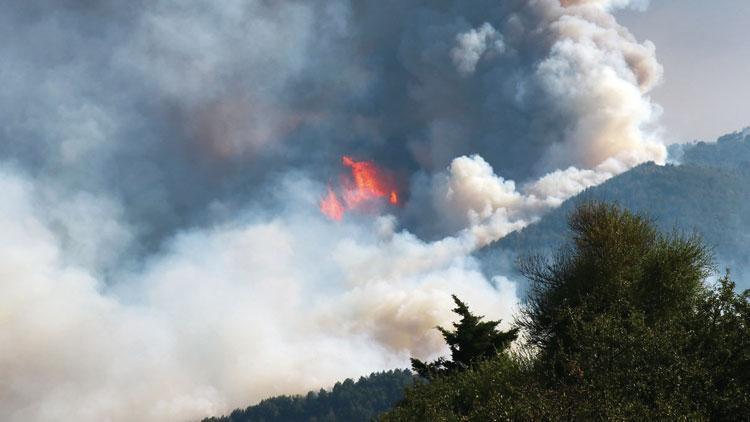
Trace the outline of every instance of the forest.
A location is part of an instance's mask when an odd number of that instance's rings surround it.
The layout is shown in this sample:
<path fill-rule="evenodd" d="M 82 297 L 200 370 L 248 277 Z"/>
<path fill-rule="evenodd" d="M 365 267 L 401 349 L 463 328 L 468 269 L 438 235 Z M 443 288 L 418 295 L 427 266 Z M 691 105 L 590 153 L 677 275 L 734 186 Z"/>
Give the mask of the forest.
<path fill-rule="evenodd" d="M 204 419 L 204 422 L 251 422 L 292 421 L 329 422 L 338 421 L 369 421 L 392 407 L 403 398 L 405 388 L 413 384 L 417 378 L 408 370 L 394 370 L 371 374 L 356 381 L 349 379 L 338 383 L 329 391 L 322 389 L 317 392 L 311 392 L 303 396 L 281 396 L 268 399 L 245 409 L 237 409 L 228 416 Z"/>

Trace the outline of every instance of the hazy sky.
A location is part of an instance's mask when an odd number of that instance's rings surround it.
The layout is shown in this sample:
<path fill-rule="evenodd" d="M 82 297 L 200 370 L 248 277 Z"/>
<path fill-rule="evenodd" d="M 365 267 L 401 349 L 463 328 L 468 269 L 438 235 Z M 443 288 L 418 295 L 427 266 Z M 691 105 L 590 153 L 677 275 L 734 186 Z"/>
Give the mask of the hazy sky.
<path fill-rule="evenodd" d="M 656 43 L 658 59 L 665 67 L 665 81 L 653 92 L 653 97 L 664 109 L 663 123 L 668 130 L 666 138 L 670 140 L 714 139 L 718 136 L 750 125 L 750 22 L 750 0 L 652 0 L 648 12 L 621 11 L 619 18 L 640 40 L 648 39 Z"/>

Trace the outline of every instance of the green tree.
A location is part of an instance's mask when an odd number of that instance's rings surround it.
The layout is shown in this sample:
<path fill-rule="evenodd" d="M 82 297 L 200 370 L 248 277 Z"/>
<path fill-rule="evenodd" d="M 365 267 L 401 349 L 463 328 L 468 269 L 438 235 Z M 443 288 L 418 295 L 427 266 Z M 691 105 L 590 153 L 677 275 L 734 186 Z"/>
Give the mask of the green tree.
<path fill-rule="evenodd" d="M 699 385 L 701 389 L 696 393 L 706 400 L 707 413 L 712 420 L 750 419 L 750 289 L 738 294 L 728 272 L 712 289 L 708 290 L 696 310 L 694 331 L 689 348 L 694 351 L 693 355 L 708 375 Z"/>
<path fill-rule="evenodd" d="M 441 358 L 429 363 L 416 359 L 411 359 L 413 370 L 421 376 L 430 379 L 440 375 L 446 375 L 465 370 L 479 362 L 495 356 L 506 349 L 517 337 L 518 329 L 514 328 L 508 331 L 502 331 L 497 328 L 501 321 L 481 321 L 485 317 L 472 314 L 465 303 L 456 296 L 452 296 L 456 306 L 452 311 L 460 316 L 460 320 L 453 324 L 453 331 L 440 327 L 436 327 L 442 334 L 450 349 L 452 359 Z"/>
<path fill-rule="evenodd" d="M 750 420 L 750 292 L 737 293 L 728 275 L 710 286 L 706 280 L 714 272 L 710 252 L 698 237 L 660 232 L 649 219 L 609 204 L 591 203 L 578 207 L 569 218 L 570 243 L 551 257 L 535 256 L 524 261 L 520 267 L 531 283 L 529 298 L 516 324 L 525 332 L 525 342 L 519 354 L 503 354 L 454 375 L 436 378 L 431 383 L 410 388 L 403 403 L 384 417 L 389 420 Z"/>
<path fill-rule="evenodd" d="M 522 271 L 532 283 L 527 305 L 517 323 L 528 335 L 528 345 L 538 351 L 537 366 L 547 389 L 566 391 L 566 406 L 580 417 L 609 419 L 644 417 L 662 418 L 697 417 L 704 409 L 691 390 L 705 373 L 695 365 L 690 346 L 696 307 L 702 298 L 703 282 L 712 270 L 711 255 L 698 237 L 660 233 L 647 218 L 607 204 L 589 203 L 578 208 L 570 218 L 571 244 L 551 260 L 532 258 L 522 263 Z"/>

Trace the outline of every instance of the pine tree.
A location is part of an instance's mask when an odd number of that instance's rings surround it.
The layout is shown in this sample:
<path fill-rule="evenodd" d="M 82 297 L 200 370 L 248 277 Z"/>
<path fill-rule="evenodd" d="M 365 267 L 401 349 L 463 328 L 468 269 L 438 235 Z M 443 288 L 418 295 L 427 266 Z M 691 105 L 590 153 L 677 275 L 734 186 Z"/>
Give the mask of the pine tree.
<path fill-rule="evenodd" d="M 496 328 L 502 321 L 481 321 L 485 317 L 472 314 L 466 304 L 456 296 L 452 296 L 456 306 L 452 311 L 461 317 L 459 321 L 453 324 L 454 332 L 442 327 L 436 327 L 442 334 L 451 351 L 451 361 L 441 357 L 429 364 L 418 359 L 411 359 L 413 370 L 423 377 L 430 379 L 440 375 L 447 375 L 468 369 L 474 364 L 492 357 L 504 351 L 517 337 L 518 329 L 514 328 L 508 331 L 503 331 Z"/>

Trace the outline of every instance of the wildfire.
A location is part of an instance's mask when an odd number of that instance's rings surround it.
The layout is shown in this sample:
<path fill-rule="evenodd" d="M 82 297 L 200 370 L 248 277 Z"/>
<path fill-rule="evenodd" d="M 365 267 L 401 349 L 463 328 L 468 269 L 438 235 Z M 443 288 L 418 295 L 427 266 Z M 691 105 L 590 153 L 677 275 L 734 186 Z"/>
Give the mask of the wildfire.
<path fill-rule="evenodd" d="M 320 208 L 323 213 L 328 217 L 334 220 L 340 221 L 343 217 L 344 213 L 344 208 L 334 191 L 329 187 L 328 192 L 326 196 L 320 203 Z"/>
<path fill-rule="evenodd" d="M 393 205 L 399 205 L 399 195 L 396 183 L 392 175 L 388 172 L 379 168 L 373 161 L 357 161 L 345 155 L 342 159 L 343 165 L 349 169 L 350 175 L 342 175 L 339 194 L 329 185 L 327 194 L 320 202 L 320 211 L 331 219 L 339 221 L 343 218 L 345 212 L 353 210 L 365 210 L 384 200 Z"/>

